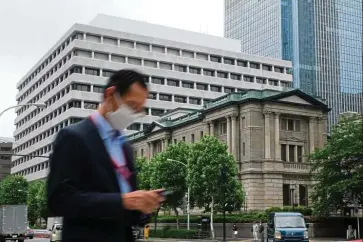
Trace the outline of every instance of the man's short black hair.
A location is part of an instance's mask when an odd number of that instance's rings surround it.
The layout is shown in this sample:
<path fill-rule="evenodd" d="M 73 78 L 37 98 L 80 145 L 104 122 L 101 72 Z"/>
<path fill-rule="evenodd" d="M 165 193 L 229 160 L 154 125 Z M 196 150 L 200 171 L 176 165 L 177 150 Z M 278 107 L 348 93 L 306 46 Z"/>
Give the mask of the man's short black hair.
<path fill-rule="evenodd" d="M 136 83 L 140 84 L 140 86 L 147 90 L 148 89 L 146 84 L 144 80 L 144 76 L 139 72 L 134 70 L 128 69 L 123 69 L 114 73 L 109 79 L 105 89 L 114 86 L 116 87 L 116 90 L 121 96 L 127 93 L 129 89 L 132 84 Z"/>

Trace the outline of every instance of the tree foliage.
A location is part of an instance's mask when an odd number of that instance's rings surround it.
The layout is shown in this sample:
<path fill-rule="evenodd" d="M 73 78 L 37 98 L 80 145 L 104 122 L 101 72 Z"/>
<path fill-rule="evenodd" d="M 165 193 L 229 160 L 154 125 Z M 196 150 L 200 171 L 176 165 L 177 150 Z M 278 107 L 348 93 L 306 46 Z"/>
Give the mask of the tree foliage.
<path fill-rule="evenodd" d="M 26 204 L 27 202 L 28 183 L 26 179 L 24 177 L 16 175 L 10 175 L 6 177 L 0 182 L 0 204 L 3 205 L 17 205 Z"/>
<path fill-rule="evenodd" d="M 363 124 L 362 119 L 351 118 L 342 120 L 337 126 L 333 128 L 332 134 L 325 147 L 321 149 L 317 149 L 310 155 L 309 159 L 313 164 L 312 172 L 315 183 L 311 197 L 313 202 L 314 213 L 318 215 L 327 215 L 330 211 L 335 211 L 355 202 L 353 198 L 357 198 L 359 203 L 362 204 L 363 198 Z"/>
<path fill-rule="evenodd" d="M 28 192 L 27 202 L 28 210 L 28 220 L 31 226 L 33 226 L 37 223 L 36 222 L 40 217 L 40 208 L 38 199 L 37 199 L 40 187 L 41 187 L 41 182 L 37 180 L 29 183 Z"/>
<path fill-rule="evenodd" d="M 151 187 L 156 188 L 164 188 L 175 192 L 169 196 L 166 201 L 163 205 L 164 208 L 169 208 L 173 209 L 177 216 L 177 218 L 179 214 L 177 208 L 180 208 L 184 203 L 183 197 L 185 197 L 187 189 L 186 183 L 187 175 L 187 163 L 189 158 L 190 150 L 190 146 L 184 142 L 180 142 L 176 144 L 169 146 L 166 151 L 158 154 L 152 159 L 151 164 L 152 164 Z"/>
<path fill-rule="evenodd" d="M 151 190 L 151 168 L 152 170 L 151 164 L 147 161 L 146 157 L 137 157 L 135 167 L 137 171 L 138 187 L 138 189 L 145 190 Z"/>
<path fill-rule="evenodd" d="M 192 191 L 191 196 L 196 203 L 197 206 L 203 208 L 207 211 L 211 212 L 211 230 L 213 236 L 213 213 L 222 210 L 224 206 L 231 211 L 237 209 L 243 202 L 242 184 L 236 180 L 237 176 L 237 170 L 236 163 L 233 156 L 228 153 L 226 145 L 213 136 L 207 136 L 193 145 L 189 163 L 191 172 L 190 177 L 188 181 Z M 225 179 L 222 175 L 221 171 L 224 166 L 227 170 Z M 226 195 L 224 200 L 224 194 Z"/>

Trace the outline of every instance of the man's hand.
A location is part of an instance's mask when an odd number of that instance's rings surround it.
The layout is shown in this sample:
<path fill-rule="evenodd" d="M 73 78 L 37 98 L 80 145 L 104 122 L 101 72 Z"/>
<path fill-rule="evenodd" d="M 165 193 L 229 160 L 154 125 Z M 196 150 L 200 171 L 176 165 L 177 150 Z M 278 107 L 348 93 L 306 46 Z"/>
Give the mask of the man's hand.
<path fill-rule="evenodd" d="M 124 207 L 129 210 L 137 210 L 145 214 L 149 214 L 153 212 L 153 210 L 159 207 L 160 203 L 164 201 L 164 198 L 157 193 L 163 191 L 161 188 L 161 190 L 145 191 L 141 190 L 128 193 L 124 194 L 121 195 L 123 204 Z"/>

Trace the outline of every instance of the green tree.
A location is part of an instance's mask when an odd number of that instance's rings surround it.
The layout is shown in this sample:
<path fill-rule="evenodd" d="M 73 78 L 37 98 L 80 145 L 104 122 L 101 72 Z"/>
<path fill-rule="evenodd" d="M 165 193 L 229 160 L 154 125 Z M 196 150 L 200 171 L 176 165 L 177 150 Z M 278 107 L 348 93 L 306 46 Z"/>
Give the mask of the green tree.
<path fill-rule="evenodd" d="M 197 206 L 205 209 L 205 211 L 210 212 L 210 222 L 212 237 L 214 237 L 213 216 L 216 211 L 221 211 L 225 205 L 226 209 L 230 211 L 238 209 L 239 205 L 243 203 L 243 193 L 241 183 L 237 181 L 237 170 L 236 163 L 233 156 L 228 153 L 226 145 L 213 136 L 207 136 L 193 145 L 189 165 L 190 163 L 190 176 L 188 179 L 188 183 L 191 187 L 191 198 L 195 201 Z M 222 178 L 221 171 L 223 167 L 226 167 L 226 177 Z M 226 197 L 223 196 L 223 191 L 225 191 Z"/>
<path fill-rule="evenodd" d="M 3 179 L 0 183 L 0 204 L 3 205 L 16 205 L 27 204 L 27 200 L 28 184 L 27 180 L 24 177 L 16 175 L 10 175 Z"/>
<path fill-rule="evenodd" d="M 36 180 L 29 183 L 27 200 L 28 212 L 28 219 L 31 226 L 33 226 L 37 223 L 36 222 L 40 217 L 40 209 L 38 197 L 38 194 L 41 187 L 41 181 Z"/>
<path fill-rule="evenodd" d="M 179 213 L 177 209 L 181 207 L 184 203 L 183 197 L 185 197 L 187 189 L 186 183 L 187 173 L 187 164 L 190 154 L 190 145 L 183 142 L 180 142 L 176 144 L 167 147 L 166 151 L 158 154 L 152 159 L 151 163 L 153 166 L 151 180 L 151 184 L 153 188 L 164 188 L 168 190 L 174 191 L 174 193 L 168 197 L 166 201 L 163 205 L 164 208 L 169 208 L 173 209 L 177 218 L 177 227 L 179 230 Z"/>
<path fill-rule="evenodd" d="M 150 190 L 151 188 L 151 173 L 152 168 L 151 164 L 147 161 L 146 157 L 137 157 L 136 159 L 135 166 L 137 173 L 138 189 L 145 190 Z"/>
<path fill-rule="evenodd" d="M 46 181 L 41 179 L 39 189 L 37 194 L 37 198 L 39 205 L 39 214 L 42 219 L 47 220 L 48 216 L 47 198 L 46 193 Z"/>
<path fill-rule="evenodd" d="M 313 178 L 316 183 L 313 187 L 313 191 L 311 196 L 313 203 L 314 213 L 317 215 L 328 215 L 330 211 L 335 211 L 353 203 L 353 198 L 357 198 L 359 203 L 362 204 L 363 194 L 363 124 L 362 119 L 351 118 L 340 121 L 337 126 L 333 128 L 331 137 L 327 142 L 324 148 L 315 150 L 308 159 L 313 163 L 312 172 Z"/>

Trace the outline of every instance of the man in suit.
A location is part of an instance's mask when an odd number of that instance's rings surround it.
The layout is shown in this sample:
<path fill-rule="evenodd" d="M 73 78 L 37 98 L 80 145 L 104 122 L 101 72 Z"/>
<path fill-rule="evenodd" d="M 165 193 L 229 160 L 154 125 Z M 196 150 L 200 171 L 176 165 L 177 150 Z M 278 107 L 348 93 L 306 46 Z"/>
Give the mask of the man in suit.
<path fill-rule="evenodd" d="M 148 95 L 148 90 L 141 74 L 132 70 L 120 70 L 111 76 L 105 88 L 103 101 L 100 105 L 98 110 L 88 118 L 74 125 L 68 126 L 59 132 L 54 143 L 54 148 L 50 164 L 50 171 L 47 188 L 48 206 L 52 216 L 63 217 L 62 242 L 126 242 L 133 241 L 132 226 L 139 225 L 143 226 L 147 221 L 147 215 L 160 206 L 163 199 L 159 194 L 161 190 L 151 191 L 137 191 L 136 180 L 136 174 L 133 163 L 134 159 L 132 149 L 120 131 L 123 130 L 144 112 L 144 105 Z"/>

